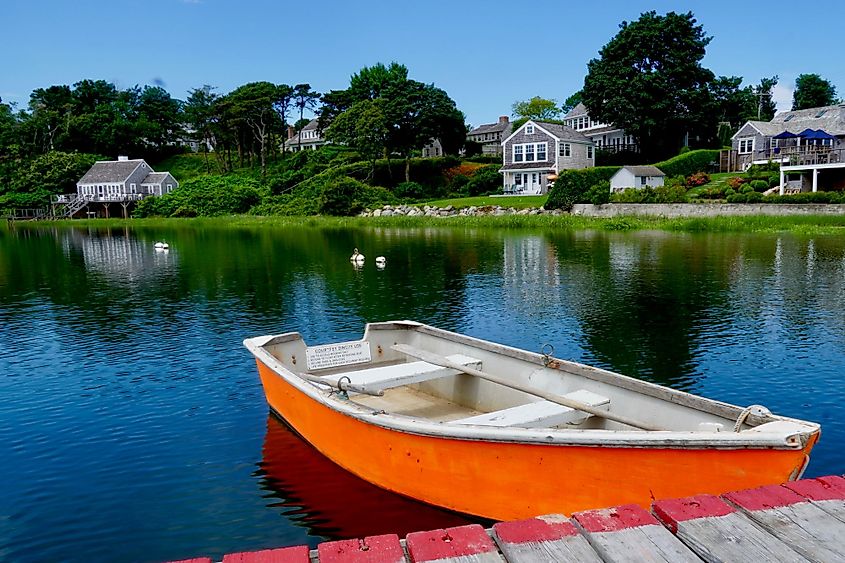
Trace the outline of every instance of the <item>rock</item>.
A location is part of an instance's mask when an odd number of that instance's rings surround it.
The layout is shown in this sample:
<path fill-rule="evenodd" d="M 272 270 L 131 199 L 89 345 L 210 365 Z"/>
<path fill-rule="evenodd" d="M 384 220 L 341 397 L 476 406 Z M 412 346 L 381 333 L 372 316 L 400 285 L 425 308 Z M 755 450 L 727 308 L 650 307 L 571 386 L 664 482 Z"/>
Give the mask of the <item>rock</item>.
<path fill-rule="evenodd" d="M 373 211 L 372 216 L 374 217 L 378 217 L 382 215 L 382 210 L 378 209 L 377 209 Z"/>

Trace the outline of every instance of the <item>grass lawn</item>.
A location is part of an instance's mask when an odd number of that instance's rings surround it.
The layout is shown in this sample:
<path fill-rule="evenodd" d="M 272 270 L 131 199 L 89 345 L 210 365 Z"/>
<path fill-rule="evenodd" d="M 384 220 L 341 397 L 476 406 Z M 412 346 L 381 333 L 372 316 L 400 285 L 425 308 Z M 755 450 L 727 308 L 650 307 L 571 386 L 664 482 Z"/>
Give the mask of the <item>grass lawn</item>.
<path fill-rule="evenodd" d="M 445 199 L 415 204 L 421 206 L 426 204 L 431 206 L 444 207 L 450 205 L 456 208 L 491 206 L 500 206 L 506 208 L 512 207 L 517 209 L 530 208 L 540 208 L 545 202 L 548 195 L 535 195 L 531 196 L 516 196 L 498 197 L 482 196 L 461 198 Z"/>
<path fill-rule="evenodd" d="M 737 177 L 742 177 L 744 173 L 734 172 L 729 172 L 725 173 L 716 173 L 710 174 L 711 181 L 707 184 L 690 189 L 687 193 L 687 196 L 691 198 L 698 198 L 701 192 L 709 188 L 717 188 L 721 187 L 726 188 L 728 187 L 727 183 L 730 178 Z"/>

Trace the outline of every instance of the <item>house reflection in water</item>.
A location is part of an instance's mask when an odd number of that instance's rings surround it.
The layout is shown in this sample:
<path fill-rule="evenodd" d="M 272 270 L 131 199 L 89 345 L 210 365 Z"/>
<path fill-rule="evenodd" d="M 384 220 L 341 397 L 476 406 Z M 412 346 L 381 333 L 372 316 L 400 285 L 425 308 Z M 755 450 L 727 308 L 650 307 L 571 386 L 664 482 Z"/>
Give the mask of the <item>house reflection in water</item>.
<path fill-rule="evenodd" d="M 136 282 L 160 275 L 175 268 L 178 256 L 177 252 L 172 249 L 164 251 L 153 248 L 153 244 L 130 235 L 128 230 L 110 229 L 103 231 L 72 229 L 63 240 L 66 255 L 73 249 L 81 250 L 86 267 L 90 271 L 98 272 L 112 280 L 130 285 Z"/>
<path fill-rule="evenodd" d="M 267 431 L 263 448 L 263 459 L 260 465 L 261 486 L 268 491 L 272 500 L 268 506 L 279 508 L 286 517 L 309 529 L 309 534 L 329 539 L 344 539 L 391 533 L 404 537 L 409 532 L 455 526 L 484 521 L 445 511 L 384 490 L 361 479 L 339 467 L 298 436 L 271 413 L 267 420 Z"/>

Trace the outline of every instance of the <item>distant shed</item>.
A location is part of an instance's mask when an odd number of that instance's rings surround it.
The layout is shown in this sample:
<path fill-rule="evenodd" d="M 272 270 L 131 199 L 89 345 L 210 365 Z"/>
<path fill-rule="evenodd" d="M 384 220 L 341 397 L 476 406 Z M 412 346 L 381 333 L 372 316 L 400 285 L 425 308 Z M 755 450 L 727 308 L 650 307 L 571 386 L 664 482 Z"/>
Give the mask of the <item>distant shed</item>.
<path fill-rule="evenodd" d="M 610 184 L 611 193 L 621 191 L 625 189 L 663 186 L 664 182 L 665 174 L 655 166 L 646 165 L 644 166 L 624 166 L 611 177 Z"/>

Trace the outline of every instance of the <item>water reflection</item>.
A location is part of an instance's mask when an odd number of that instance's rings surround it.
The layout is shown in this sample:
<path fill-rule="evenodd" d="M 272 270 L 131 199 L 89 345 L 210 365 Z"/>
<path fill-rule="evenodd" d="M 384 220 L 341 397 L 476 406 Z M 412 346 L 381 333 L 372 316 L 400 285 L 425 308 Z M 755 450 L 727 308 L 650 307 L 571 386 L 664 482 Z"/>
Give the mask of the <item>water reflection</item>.
<path fill-rule="evenodd" d="M 409 532 L 461 525 L 483 521 L 444 511 L 386 491 L 356 477 L 333 463 L 299 437 L 275 416 L 269 414 L 259 473 L 261 484 L 268 498 L 276 499 L 267 506 L 281 510 L 285 516 L 307 529 L 311 535 L 331 539 L 343 539 L 393 533 L 403 537 Z"/>

